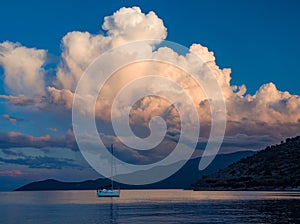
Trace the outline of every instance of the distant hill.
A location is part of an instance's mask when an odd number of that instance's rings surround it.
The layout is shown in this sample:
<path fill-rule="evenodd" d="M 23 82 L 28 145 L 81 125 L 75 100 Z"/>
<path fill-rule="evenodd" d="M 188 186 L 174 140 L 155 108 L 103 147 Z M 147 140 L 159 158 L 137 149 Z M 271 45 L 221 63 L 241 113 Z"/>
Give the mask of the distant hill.
<path fill-rule="evenodd" d="M 16 190 L 13 191 L 33 191 L 54 190 L 94 190 L 102 186 L 108 185 L 111 182 L 107 179 L 102 179 L 100 178 L 96 180 L 90 180 L 79 182 L 63 182 L 52 179 L 49 179 L 41 181 L 33 182 L 16 189 Z"/>
<path fill-rule="evenodd" d="M 205 175 L 192 186 L 196 190 L 300 190 L 300 136 L 293 138 L 288 138 L 279 145 L 268 146 L 267 148 L 251 156 L 244 158 L 213 174 L 207 176 Z"/>
<path fill-rule="evenodd" d="M 164 180 L 157 183 L 141 186 L 133 186 L 121 184 L 117 184 L 120 188 L 125 189 L 183 189 L 190 188 L 191 183 L 193 183 L 202 176 L 210 174 L 215 172 L 244 157 L 254 154 L 254 152 L 250 151 L 244 152 L 239 152 L 228 154 L 223 154 L 217 155 L 213 162 L 203 171 L 199 171 L 198 168 L 199 162 L 201 158 L 198 158 L 190 160 L 178 171 L 170 177 Z M 107 179 L 102 179 L 100 178 L 96 180 L 89 180 L 81 182 L 63 182 L 51 179 L 35 182 L 28 184 L 16 189 L 15 191 L 24 191 L 47 190 L 93 190 L 107 185 L 111 182 Z"/>

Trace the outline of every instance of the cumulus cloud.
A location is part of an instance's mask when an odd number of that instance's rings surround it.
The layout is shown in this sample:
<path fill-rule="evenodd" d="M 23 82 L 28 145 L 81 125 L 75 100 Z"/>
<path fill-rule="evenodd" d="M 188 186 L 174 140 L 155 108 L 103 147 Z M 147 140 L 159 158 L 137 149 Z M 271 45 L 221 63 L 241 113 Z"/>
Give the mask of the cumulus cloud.
<path fill-rule="evenodd" d="M 74 94 L 73 92 L 67 89 L 64 89 L 60 90 L 53 87 L 49 87 L 47 88 L 48 94 L 48 99 L 47 97 L 48 102 L 46 102 L 50 105 L 54 105 L 55 107 L 59 106 L 61 108 L 59 109 L 64 109 L 71 110 L 73 104 L 73 100 Z"/>
<path fill-rule="evenodd" d="M 57 85 L 62 88 L 70 90 L 74 92 L 78 81 L 86 68 L 95 58 L 107 50 L 128 42 L 147 39 L 164 39 L 166 36 L 166 29 L 163 24 L 162 20 L 158 18 L 156 14 L 152 11 L 147 14 L 142 13 L 139 7 L 135 7 L 131 8 L 122 8 L 110 16 L 105 17 L 102 28 L 107 31 L 107 35 L 94 35 L 87 32 L 80 32 L 76 31 L 68 33 L 62 40 L 62 60 L 57 73 Z"/>
<path fill-rule="evenodd" d="M 87 32 L 81 32 L 75 31 L 69 33 L 63 37 L 62 44 L 62 48 L 61 63 L 58 68 L 57 75 L 57 81 L 56 85 L 60 88 L 70 90 L 74 92 L 76 88 L 78 82 L 82 74 L 89 64 L 98 56 L 109 48 L 110 44 L 110 38 L 105 36 L 99 35 L 93 35 Z"/>
<path fill-rule="evenodd" d="M 300 107 L 300 97 L 296 95 L 292 95 L 286 91 L 284 92 L 277 90 L 276 86 L 272 83 L 268 83 L 261 86 L 259 90 L 253 95 L 248 95 L 244 96 L 237 93 L 232 92 L 230 96 L 226 102 L 228 110 L 228 118 L 229 122 L 237 122 L 247 124 L 251 124 L 255 121 L 259 127 L 259 123 L 262 123 L 269 127 L 284 124 L 290 125 L 291 124 L 298 125 L 299 129 Z M 270 129 L 270 134 L 272 131 Z"/>
<path fill-rule="evenodd" d="M 158 18 L 156 14 L 152 10 L 147 14 L 142 13 L 139 7 L 126 8 L 124 7 L 117 11 L 112 16 L 108 16 L 104 18 L 104 22 L 102 28 L 108 32 L 108 35 L 113 37 L 113 46 L 126 43 L 132 41 L 138 40 L 159 39 L 165 39 L 167 34 L 167 33 L 162 20 Z"/>
<path fill-rule="evenodd" d="M 135 49 L 138 54 L 146 54 L 157 61 L 167 59 L 180 66 L 187 66 L 205 83 L 210 73 L 215 77 L 225 99 L 227 110 L 227 122 L 226 135 L 233 138 L 225 138 L 226 143 L 223 147 L 246 148 L 246 146 L 236 144 L 234 139 L 244 142 L 257 140 L 263 144 L 254 145 L 259 147 L 272 141 L 299 134 L 300 122 L 300 97 L 277 89 L 274 83 L 263 84 L 254 95 L 248 95 L 246 85 L 231 85 L 231 69 L 218 67 L 214 54 L 208 48 L 199 44 L 192 44 L 186 54 L 180 54 L 168 47 L 155 47 L 157 43 L 165 39 L 167 35 L 167 30 L 162 21 L 154 12 L 143 13 L 137 6 L 130 8 L 121 8 L 112 15 L 105 17 L 102 26 L 105 34 L 94 34 L 76 31 L 70 32 L 63 37 L 61 45 L 62 49 L 61 59 L 56 71 L 55 83 L 45 87 L 43 64 L 46 56 L 46 51 L 29 48 L 9 42 L 5 42 L 0 45 L 0 64 L 5 70 L 5 83 L 11 95 L 0 95 L 0 98 L 6 99 L 12 104 L 21 106 L 36 105 L 41 109 L 50 109 L 54 112 L 59 111 L 71 111 L 76 87 L 83 73 L 92 61 L 109 49 L 137 40 L 157 39 L 157 42 L 148 42 Z M 201 137 L 207 137 L 210 130 L 210 100 L 196 82 L 185 72 L 169 64 L 143 62 L 124 67 L 113 75 L 103 87 L 101 95 L 96 102 L 96 116 L 99 121 L 107 124 L 111 121 L 110 111 L 114 99 L 121 89 L 135 79 L 151 74 L 156 74 L 172 80 L 184 89 L 192 99 L 197 108 L 201 123 Z M 148 96 L 137 101 L 130 111 L 130 120 L 132 127 L 136 129 L 136 133 L 142 133 L 140 126 L 145 127 L 144 131 L 147 132 L 149 119 L 154 116 L 161 116 L 166 120 L 168 127 L 168 133 L 177 133 L 180 128 L 180 122 L 178 112 L 169 101 L 158 97 Z M 66 145 L 61 142 L 69 138 L 56 138 L 45 136 L 34 138 L 11 132 L 6 134 L 5 139 L 19 140 L 29 146 L 41 147 L 50 144 Z M 147 89 L 151 91 L 159 86 L 166 91 L 162 94 L 169 94 L 177 88 L 165 82 L 154 81 L 140 85 L 140 89 L 133 89 L 123 94 L 124 99 L 129 99 L 143 90 Z M 129 57 L 136 58 L 129 48 L 128 52 L 122 52 L 108 63 L 112 63 Z M 89 112 L 94 109 L 86 106 L 90 96 L 82 96 L 82 111 Z M 246 136 L 268 136 L 268 142 L 254 137 L 250 140 L 246 137 L 241 138 L 241 133 Z M 192 124 L 193 120 L 190 116 L 190 108 L 185 108 L 183 116 L 187 116 Z M 121 116 L 126 106 L 120 101 L 118 114 Z M 183 95 L 178 90 L 178 100 L 184 100 Z M 195 55 L 201 58 L 201 61 L 195 59 Z M 73 141 L 66 141 L 73 145 Z M 89 88 L 88 82 L 85 88 Z M 17 143 L 10 141 L 12 145 Z"/>
<path fill-rule="evenodd" d="M 42 67 L 45 62 L 46 58 L 46 51 L 33 48 L 29 48 L 25 47 L 18 43 L 7 42 L 0 43 L 0 65 L 4 68 L 5 74 L 5 83 L 8 88 L 10 93 L 17 95 L 26 95 L 30 96 L 37 95 L 44 95 L 44 70 Z"/>

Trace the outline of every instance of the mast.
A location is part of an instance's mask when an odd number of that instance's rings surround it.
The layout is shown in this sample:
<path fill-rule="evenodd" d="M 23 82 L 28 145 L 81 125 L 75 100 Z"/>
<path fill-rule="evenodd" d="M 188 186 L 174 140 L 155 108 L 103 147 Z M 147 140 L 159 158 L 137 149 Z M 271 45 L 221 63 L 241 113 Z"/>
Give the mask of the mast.
<path fill-rule="evenodd" d="M 114 189 L 113 184 L 113 164 L 114 166 L 113 161 L 113 156 L 114 158 L 113 153 L 113 144 L 111 144 L 111 157 L 112 155 L 111 160 L 111 183 L 112 189 Z"/>

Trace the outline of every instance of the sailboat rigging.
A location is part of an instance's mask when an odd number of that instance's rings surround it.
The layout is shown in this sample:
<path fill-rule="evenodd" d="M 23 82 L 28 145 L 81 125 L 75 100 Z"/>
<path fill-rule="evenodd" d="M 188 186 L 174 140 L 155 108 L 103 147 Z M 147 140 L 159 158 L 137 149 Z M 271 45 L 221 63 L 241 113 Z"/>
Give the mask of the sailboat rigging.
<path fill-rule="evenodd" d="M 113 148 L 113 144 L 111 144 L 111 153 L 112 157 L 111 162 L 111 188 L 109 189 L 104 188 L 102 189 L 98 189 L 97 192 L 97 196 L 100 197 L 119 197 L 120 195 L 120 190 L 118 189 L 119 190 L 114 189 L 113 172 L 114 167 L 116 172 L 116 168 L 114 162 Z"/>

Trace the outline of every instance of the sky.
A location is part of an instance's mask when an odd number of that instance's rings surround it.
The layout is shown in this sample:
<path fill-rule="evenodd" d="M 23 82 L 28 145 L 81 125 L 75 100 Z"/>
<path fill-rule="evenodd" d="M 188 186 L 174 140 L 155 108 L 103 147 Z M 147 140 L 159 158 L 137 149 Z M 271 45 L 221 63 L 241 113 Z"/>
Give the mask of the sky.
<path fill-rule="evenodd" d="M 79 153 L 73 131 L 71 114 L 73 95 L 78 81 L 86 67 L 98 56 L 110 48 L 132 41 L 152 38 L 176 42 L 186 47 L 209 63 L 219 82 L 225 99 L 227 110 L 227 127 L 221 152 L 225 153 L 244 150 L 258 150 L 292 136 L 299 135 L 300 127 L 300 104 L 299 71 L 298 66 L 300 46 L 299 42 L 300 36 L 300 5 L 298 1 L 215 1 L 165 1 L 161 2 L 147 1 L 72 1 L 72 3 L 55 1 L 2 1 L 0 17 L 0 116 L 0 190 L 7 190 L 29 181 L 53 178 L 64 180 L 81 180 L 100 177 L 98 173 L 91 168 Z M 169 140 L 171 131 L 177 130 L 176 117 L 167 102 L 152 98 L 145 98 L 139 104 L 143 111 L 142 115 L 138 109 L 132 111 L 132 127 L 143 133 L 150 116 L 166 114 L 167 124 L 173 129 L 168 132 Z M 139 164 L 158 160 L 169 152 L 168 146 L 179 139 L 172 139 L 161 145 L 150 155 L 138 154 L 119 145 L 117 152 L 124 159 Z M 202 120 L 204 133 L 199 137 L 197 146 L 207 143 L 208 119 L 205 98 L 200 90 L 189 88 L 194 85 L 190 79 L 182 82 L 177 79 L 178 83 L 188 86 L 188 92 L 195 104 L 205 105 L 198 110 Z M 116 138 L 110 133 L 111 122 L 107 115 L 112 95 L 105 102 L 100 100 L 96 107 L 96 116 L 99 128 L 107 141 Z M 125 75 L 126 80 L 112 80 L 105 88 L 115 93 L 119 86 L 134 78 L 135 67 L 127 67 L 116 75 Z M 153 57 L 163 58 L 171 52 L 161 50 L 156 54 L 150 52 Z M 149 26 L 153 28 L 150 33 L 144 29 Z M 155 70 L 161 72 L 167 68 L 163 67 Z M 140 69 L 149 67 L 145 63 Z M 189 58 L 185 56 L 185 60 L 189 63 Z M 178 57 L 171 54 L 174 60 Z"/>

